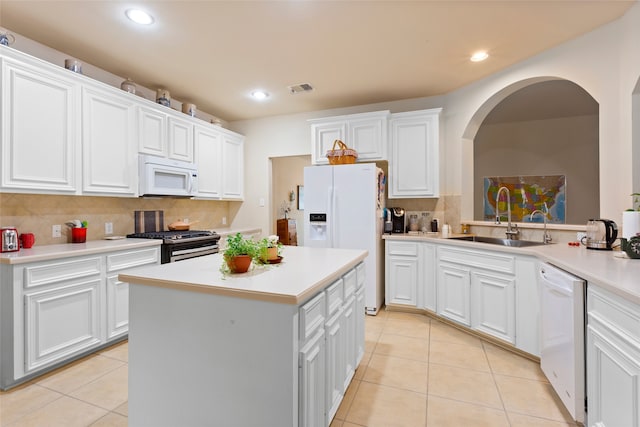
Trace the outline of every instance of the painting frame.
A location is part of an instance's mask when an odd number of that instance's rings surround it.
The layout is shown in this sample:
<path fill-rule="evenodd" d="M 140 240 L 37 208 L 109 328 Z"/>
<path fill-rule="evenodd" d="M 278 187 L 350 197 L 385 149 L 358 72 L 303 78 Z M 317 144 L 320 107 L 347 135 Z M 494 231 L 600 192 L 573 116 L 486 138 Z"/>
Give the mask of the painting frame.
<path fill-rule="evenodd" d="M 301 211 L 304 210 L 304 186 L 302 185 L 297 185 L 297 209 Z"/>

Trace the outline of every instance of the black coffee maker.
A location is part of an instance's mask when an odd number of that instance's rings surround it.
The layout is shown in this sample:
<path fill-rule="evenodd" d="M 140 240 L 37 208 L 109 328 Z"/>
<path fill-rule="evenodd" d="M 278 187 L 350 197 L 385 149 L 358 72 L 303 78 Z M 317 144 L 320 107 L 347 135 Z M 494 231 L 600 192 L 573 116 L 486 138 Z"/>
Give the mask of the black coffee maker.
<path fill-rule="evenodd" d="M 391 212 L 392 222 L 392 233 L 405 233 L 405 209 L 397 207 L 392 207 L 394 208 L 389 208 Z"/>

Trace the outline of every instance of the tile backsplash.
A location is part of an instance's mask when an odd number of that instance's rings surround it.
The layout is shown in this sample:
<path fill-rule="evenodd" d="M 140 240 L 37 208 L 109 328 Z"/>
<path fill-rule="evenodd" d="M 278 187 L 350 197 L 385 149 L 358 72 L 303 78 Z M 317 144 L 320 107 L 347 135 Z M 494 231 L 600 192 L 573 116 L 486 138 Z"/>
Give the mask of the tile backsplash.
<path fill-rule="evenodd" d="M 193 228 L 202 229 L 210 229 L 225 228 L 229 225 L 222 226 L 222 218 L 226 216 L 228 224 L 232 222 L 229 206 L 238 202 L 160 198 L 130 198 L 79 196 L 0 193 L 0 226 L 15 226 L 19 233 L 28 232 L 35 233 L 37 245 L 68 243 L 70 239 L 66 222 L 75 219 L 88 221 L 87 240 L 98 240 L 105 237 L 105 223 L 109 222 L 113 223 L 113 235 L 125 235 L 134 232 L 134 210 L 164 210 L 165 225 L 178 220 L 187 219 L 191 222 L 199 221 Z M 62 225 L 62 238 L 52 238 L 52 227 L 55 223 Z"/>

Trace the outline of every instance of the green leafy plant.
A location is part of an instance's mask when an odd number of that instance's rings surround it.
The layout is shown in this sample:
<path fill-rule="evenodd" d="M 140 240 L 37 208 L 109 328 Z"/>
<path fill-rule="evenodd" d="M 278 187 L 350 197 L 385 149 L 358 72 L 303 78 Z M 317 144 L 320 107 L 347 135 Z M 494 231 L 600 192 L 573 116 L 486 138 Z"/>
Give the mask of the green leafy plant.
<path fill-rule="evenodd" d="M 631 195 L 633 198 L 633 208 L 628 209 L 625 211 L 640 211 L 640 193 L 632 193 Z"/>
<path fill-rule="evenodd" d="M 262 239 L 257 243 L 260 246 L 262 262 L 266 262 L 267 256 L 267 252 L 268 248 L 277 248 L 277 256 L 281 256 L 282 249 L 283 245 L 279 241 L 279 237 L 276 235 L 272 235 L 268 237 Z"/>
<path fill-rule="evenodd" d="M 255 264 L 262 264 L 262 250 L 260 244 L 251 238 L 246 238 L 240 233 L 235 233 L 237 234 L 227 236 L 226 247 L 222 252 L 224 260 L 219 270 L 225 275 L 232 273 L 231 272 L 227 261 L 235 257 L 243 255 L 249 256 Z"/>

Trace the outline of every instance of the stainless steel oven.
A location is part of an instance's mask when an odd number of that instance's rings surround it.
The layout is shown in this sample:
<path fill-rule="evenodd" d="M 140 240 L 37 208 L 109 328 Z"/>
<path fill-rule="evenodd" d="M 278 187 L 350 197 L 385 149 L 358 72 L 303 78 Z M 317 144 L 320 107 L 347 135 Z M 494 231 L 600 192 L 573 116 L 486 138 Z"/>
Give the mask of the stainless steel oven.
<path fill-rule="evenodd" d="M 139 238 L 162 239 L 163 243 L 161 246 L 161 263 L 163 264 L 197 257 L 212 254 L 219 252 L 219 245 L 220 235 L 214 232 L 194 230 L 192 231 L 164 231 L 135 233 L 127 235 L 128 238 Z"/>

